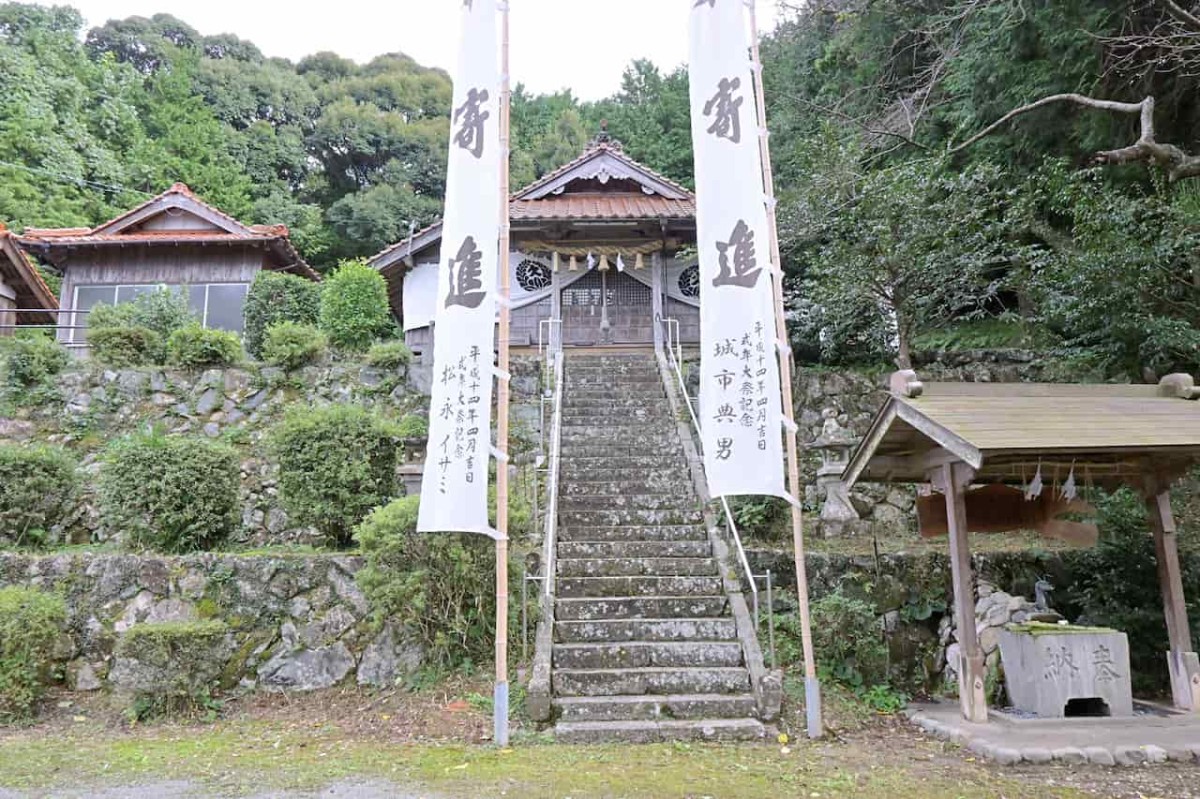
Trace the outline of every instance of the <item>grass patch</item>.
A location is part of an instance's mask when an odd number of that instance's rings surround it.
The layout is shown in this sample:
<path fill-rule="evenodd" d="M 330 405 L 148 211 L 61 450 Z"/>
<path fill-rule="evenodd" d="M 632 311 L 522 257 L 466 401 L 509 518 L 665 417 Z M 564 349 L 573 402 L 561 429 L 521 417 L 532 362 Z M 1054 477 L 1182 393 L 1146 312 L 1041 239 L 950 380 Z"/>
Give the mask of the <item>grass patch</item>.
<path fill-rule="evenodd" d="M 909 760 L 912 745 L 900 745 L 894 757 L 852 742 L 830 746 L 795 743 L 786 755 L 778 745 L 715 745 L 586 746 L 524 745 L 504 750 L 456 745 L 400 744 L 346 738 L 330 727 L 299 729 L 294 725 L 247 722 L 202 728 L 167 725 L 139 735 L 72 732 L 51 738 L 26 733 L 0 737 L 0 786 L 12 789 L 36 789 L 66 784 L 128 784 L 147 781 L 188 780 L 214 790 L 315 789 L 343 779 L 388 780 L 408 789 L 421 788 L 455 796 L 519 795 L 525 797 L 648 797 L 735 796 L 751 799 L 814 795 L 866 799 L 902 796 L 954 799 L 1080 797 L 1084 794 L 1000 778 L 986 768 L 966 762 L 933 771 Z"/>

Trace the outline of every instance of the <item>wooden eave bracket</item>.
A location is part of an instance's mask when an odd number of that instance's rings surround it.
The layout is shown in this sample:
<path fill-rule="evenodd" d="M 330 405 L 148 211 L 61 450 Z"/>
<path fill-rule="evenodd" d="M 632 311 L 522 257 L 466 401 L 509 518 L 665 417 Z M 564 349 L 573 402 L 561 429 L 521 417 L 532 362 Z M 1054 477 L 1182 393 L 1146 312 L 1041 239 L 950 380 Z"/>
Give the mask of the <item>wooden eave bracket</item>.
<path fill-rule="evenodd" d="M 909 369 L 895 372 L 889 378 L 889 390 L 895 396 L 909 398 L 919 398 L 922 394 L 925 387 L 914 370 Z"/>

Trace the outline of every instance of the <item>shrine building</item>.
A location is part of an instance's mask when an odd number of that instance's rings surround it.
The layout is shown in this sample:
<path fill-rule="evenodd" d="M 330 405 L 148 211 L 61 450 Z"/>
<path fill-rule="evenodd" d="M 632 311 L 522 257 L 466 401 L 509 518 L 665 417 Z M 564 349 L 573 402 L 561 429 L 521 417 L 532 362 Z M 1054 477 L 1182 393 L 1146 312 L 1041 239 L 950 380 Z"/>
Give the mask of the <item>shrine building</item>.
<path fill-rule="evenodd" d="M 512 309 L 511 342 L 514 347 L 535 347 L 561 334 L 564 348 L 652 347 L 663 334 L 658 318 L 678 321 L 678 336 L 683 343 L 699 343 L 699 272 L 694 253 L 696 241 L 696 203 L 694 193 L 626 156 L 620 143 L 603 130 L 578 158 L 515 193 L 510 201 L 511 247 L 509 258 Z M 384 250 L 369 261 L 387 279 L 393 312 L 402 320 L 406 341 L 417 353 L 431 347 L 439 282 L 441 220 Z"/>

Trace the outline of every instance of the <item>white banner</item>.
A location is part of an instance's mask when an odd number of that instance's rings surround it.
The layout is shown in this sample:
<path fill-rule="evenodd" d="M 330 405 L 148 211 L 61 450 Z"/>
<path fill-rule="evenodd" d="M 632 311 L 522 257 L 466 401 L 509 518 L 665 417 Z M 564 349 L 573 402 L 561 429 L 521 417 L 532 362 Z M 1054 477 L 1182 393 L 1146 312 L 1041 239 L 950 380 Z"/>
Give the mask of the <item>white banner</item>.
<path fill-rule="evenodd" d="M 784 480 L 780 394 L 767 210 L 762 178 L 760 145 L 744 0 L 686 0 L 691 8 L 690 74 L 691 112 L 698 207 L 697 216 L 701 295 L 701 421 L 705 469 L 712 497 L 753 494 L 788 496 Z"/>
<path fill-rule="evenodd" d="M 462 35 L 452 108 L 447 185 L 435 317 L 434 370 L 427 451 L 417 529 L 421 532 L 468 532 L 496 535 L 488 520 L 488 483 L 494 367 L 494 341 L 501 200 L 500 104 L 501 96 L 497 0 L 462 0 Z"/>

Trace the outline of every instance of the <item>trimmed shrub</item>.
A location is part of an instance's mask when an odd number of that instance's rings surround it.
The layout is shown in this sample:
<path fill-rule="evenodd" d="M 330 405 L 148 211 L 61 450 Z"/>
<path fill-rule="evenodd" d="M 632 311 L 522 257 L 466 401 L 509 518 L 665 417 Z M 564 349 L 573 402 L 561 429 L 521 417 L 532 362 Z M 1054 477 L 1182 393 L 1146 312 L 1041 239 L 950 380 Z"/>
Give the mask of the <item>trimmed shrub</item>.
<path fill-rule="evenodd" d="M 179 329 L 172 333 L 167 342 L 168 359 L 171 364 L 182 367 L 199 369 L 234 365 L 242 359 L 242 347 L 237 334 L 221 330 L 203 328 L 197 325 Z"/>
<path fill-rule="evenodd" d="M 99 304 L 93 308 L 88 316 L 88 326 L 91 331 L 100 328 L 120 328 L 141 327 L 154 331 L 165 341 L 178 329 L 200 323 L 189 307 L 187 294 L 179 289 L 165 288 L 137 295 L 132 301 L 116 305 Z"/>
<path fill-rule="evenodd" d="M 52 528 L 64 521 L 79 483 L 79 477 L 75 461 L 62 449 L 49 446 L 32 446 L 0 445 L 0 540 L 10 542 L 18 546 L 46 544 Z"/>
<path fill-rule="evenodd" d="M 166 347 L 163 338 L 155 331 L 145 327 L 136 326 L 132 327 L 105 327 L 93 328 L 88 331 L 89 356 L 101 365 L 117 368 L 162 364 L 166 359 Z"/>
<path fill-rule="evenodd" d="M 211 548 L 223 542 L 240 522 L 239 504 L 240 460 L 236 451 L 227 444 L 199 438 L 167 435 L 154 431 L 121 438 L 111 443 L 104 454 L 99 482 L 100 507 L 104 522 L 110 529 L 127 532 L 135 544 L 164 552 L 178 553 Z"/>
<path fill-rule="evenodd" d="M 403 341 L 388 341 L 373 344 L 368 351 L 367 358 L 369 365 L 381 369 L 394 371 L 408 368 L 413 358 L 413 353 Z"/>
<path fill-rule="evenodd" d="M 372 617 L 378 625 L 389 620 L 414 631 L 425 648 L 425 661 L 438 668 L 453 668 L 491 660 L 495 626 L 495 574 L 494 543 L 485 536 L 470 534 L 416 534 L 419 497 L 404 497 L 374 511 L 359 526 L 354 535 L 362 549 L 366 564 L 355 576 L 371 606 Z M 519 568 L 515 559 L 509 585 L 519 586 Z M 509 603 L 514 614 L 519 613 L 519 603 Z"/>
<path fill-rule="evenodd" d="M 71 360 L 67 350 L 45 331 L 17 331 L 16 335 L 0 337 L 0 369 L 5 383 L 14 387 L 27 388 L 40 385 L 63 370 Z"/>
<path fill-rule="evenodd" d="M 328 347 L 328 340 L 324 333 L 310 325 L 291 322 L 282 322 L 268 327 L 262 349 L 262 357 L 267 363 L 291 370 L 317 362 L 325 355 Z"/>
<path fill-rule="evenodd" d="M 270 447 L 279 465 L 279 486 L 281 499 L 292 520 L 319 529 L 336 547 L 349 545 L 354 527 L 374 508 L 384 504 L 398 494 L 396 474 L 399 437 L 394 423 L 371 411 L 353 405 L 336 405 L 322 408 L 294 408 L 269 434 Z"/>
<path fill-rule="evenodd" d="M 195 622 L 171 622 L 134 625 L 121 635 L 115 651 L 117 659 L 110 678 L 132 693 L 134 701 L 128 713 L 135 719 L 171 714 L 190 713 L 213 705 L 211 697 L 231 651 L 226 623 L 215 620 Z"/>
<path fill-rule="evenodd" d="M 66 607 L 63 597 L 34 589 L 18 587 L 0 588 L 0 724 L 32 718 L 44 689 L 44 683 L 54 645 L 66 622 Z"/>
<path fill-rule="evenodd" d="M 373 342 L 394 332 L 394 324 L 391 316 L 386 282 L 382 275 L 361 261 L 344 262 L 326 281 L 321 296 L 319 326 L 329 337 L 332 344 L 343 349 L 360 352 L 367 350 Z"/>
<path fill-rule="evenodd" d="M 319 317 L 322 285 L 298 276 L 276 272 L 261 271 L 255 278 L 246 297 L 244 308 L 244 341 L 247 352 L 258 359 L 264 356 L 263 350 L 267 328 L 282 322 L 291 322 L 304 325 L 317 325 Z"/>

